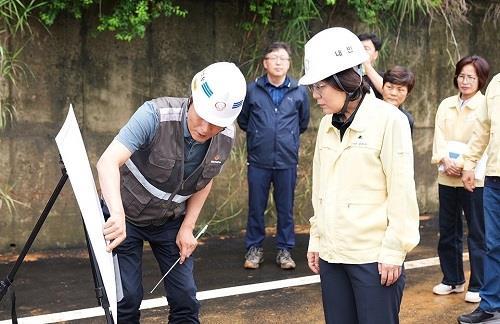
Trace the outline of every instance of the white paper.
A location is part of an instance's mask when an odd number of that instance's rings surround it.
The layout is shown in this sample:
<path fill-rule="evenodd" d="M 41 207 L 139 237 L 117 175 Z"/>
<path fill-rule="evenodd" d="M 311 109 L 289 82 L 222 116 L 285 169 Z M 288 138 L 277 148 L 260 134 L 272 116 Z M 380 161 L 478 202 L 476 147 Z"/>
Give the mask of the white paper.
<path fill-rule="evenodd" d="M 457 160 L 466 150 L 467 148 L 467 144 L 462 142 L 454 141 L 449 141 L 447 145 L 448 152 L 449 158 L 453 160 Z"/>
<path fill-rule="evenodd" d="M 464 143 L 456 141 L 449 141 L 447 144 L 447 148 L 448 156 L 451 160 L 455 161 L 466 151 L 467 147 L 468 146 Z M 438 168 L 439 172 L 444 172 L 444 167 L 441 163 Z"/>
<path fill-rule="evenodd" d="M 87 230 L 103 281 L 113 317 L 115 323 L 117 323 L 117 301 L 116 292 L 115 273 L 112 254 L 106 251 L 106 244 L 102 231 L 104 219 L 100 205 L 99 200 L 90 165 L 86 152 L 84 144 L 73 109 L 70 105 L 67 117 L 61 129 L 55 139 L 58 147 L 79 206 L 83 217 L 85 226 Z"/>
<path fill-rule="evenodd" d="M 484 180 L 485 175 L 486 171 L 486 165 L 488 157 L 487 153 L 484 153 L 480 160 L 477 162 L 475 170 L 475 179 L 478 180 Z"/>
<path fill-rule="evenodd" d="M 462 142 L 454 141 L 449 141 L 447 144 L 448 157 L 452 160 L 455 161 L 465 153 L 467 149 L 467 144 Z M 477 163 L 475 170 L 475 179 L 480 180 L 484 180 L 485 173 L 486 169 L 487 156 L 486 152 L 482 157 Z M 444 167 L 441 163 L 438 168 L 439 172 L 444 172 Z"/>

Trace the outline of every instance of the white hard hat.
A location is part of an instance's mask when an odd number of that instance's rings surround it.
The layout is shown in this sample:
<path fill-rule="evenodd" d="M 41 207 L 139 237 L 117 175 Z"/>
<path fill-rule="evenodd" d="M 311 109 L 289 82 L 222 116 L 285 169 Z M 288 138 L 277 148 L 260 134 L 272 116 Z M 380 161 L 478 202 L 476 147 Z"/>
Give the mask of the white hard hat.
<path fill-rule="evenodd" d="M 244 77 L 240 70 L 234 63 L 224 62 L 218 62 L 210 65 L 195 75 L 192 81 L 191 86 L 194 108 L 196 112 L 201 118 L 210 123 L 217 126 L 224 127 L 230 126 L 235 120 L 241 111 L 243 102 L 246 94 L 246 82 Z"/>
<path fill-rule="evenodd" d="M 347 29 L 339 27 L 334 27 L 323 30 L 312 37 L 305 45 L 304 66 L 305 64 L 305 75 L 299 80 L 299 84 L 306 85 L 312 84 L 322 80 L 334 74 L 356 66 L 368 60 L 368 55 L 357 36 Z"/>

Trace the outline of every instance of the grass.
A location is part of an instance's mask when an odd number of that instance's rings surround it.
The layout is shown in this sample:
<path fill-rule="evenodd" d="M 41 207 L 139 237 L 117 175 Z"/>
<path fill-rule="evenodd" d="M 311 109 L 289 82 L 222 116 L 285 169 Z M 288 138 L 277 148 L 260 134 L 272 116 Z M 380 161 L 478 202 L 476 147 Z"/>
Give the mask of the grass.
<path fill-rule="evenodd" d="M 246 227 L 248 203 L 247 167 L 246 162 L 247 158 L 245 133 L 238 128 L 235 148 L 234 146 L 229 160 L 224 166 L 222 174 L 216 178 L 209 197 L 198 222 L 200 227 L 209 223 L 209 234 L 221 234 L 230 233 Z M 311 104 L 311 120 L 308 130 L 300 137 L 301 143 L 299 153 L 299 164 L 297 172 L 297 184 L 295 189 L 294 212 L 294 220 L 297 225 L 309 225 L 309 219 L 313 214 L 311 202 L 312 174 L 312 162 L 318 125 L 322 115 L 321 111 Z M 275 226 L 277 218 L 276 208 L 271 189 L 267 208 L 265 212 L 266 226 Z"/>

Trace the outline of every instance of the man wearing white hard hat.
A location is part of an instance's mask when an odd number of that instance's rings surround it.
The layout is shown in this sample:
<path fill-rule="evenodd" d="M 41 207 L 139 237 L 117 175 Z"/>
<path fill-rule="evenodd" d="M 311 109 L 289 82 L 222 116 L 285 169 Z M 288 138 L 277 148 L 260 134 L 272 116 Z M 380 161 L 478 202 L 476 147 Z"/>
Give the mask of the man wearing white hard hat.
<path fill-rule="evenodd" d="M 230 153 L 234 140 L 234 122 L 240 112 L 246 92 L 246 83 L 243 75 L 233 63 L 221 62 L 210 65 L 194 76 L 191 85 L 192 98 L 161 97 L 145 102 L 121 130 L 100 158 L 97 165 L 100 185 L 103 197 L 103 212 L 109 217 L 104 226 L 105 239 L 109 241 L 108 250 L 117 252 L 124 297 L 118 304 L 118 322 L 139 324 L 140 316 L 139 308 L 143 297 L 142 276 L 142 256 L 143 242 L 148 241 L 163 274 L 181 257 L 180 261 L 165 278 L 164 285 L 170 310 L 168 323 L 199 323 L 199 303 L 196 297 L 196 288 L 193 276 L 193 261 L 190 257 L 198 244 L 193 232 L 199 214 L 212 186 L 212 179 L 219 174 Z"/>
<path fill-rule="evenodd" d="M 367 323 L 384 324 L 399 323 L 399 311 L 405 280 L 402 266 L 407 253 L 419 242 L 419 215 L 413 173 L 413 151 L 409 125 L 405 115 L 387 103 L 367 94 L 370 86 L 362 78 L 361 64 L 367 60 L 367 55 L 358 37 L 345 28 L 334 27 L 321 31 L 305 44 L 305 74 L 298 82 L 309 86 L 313 96 L 325 114 L 319 126 L 313 162 L 313 177 L 312 200 L 314 215 L 311 219 L 310 237 L 307 255 L 309 269 L 320 274 L 325 321 L 329 324 L 342 323 Z"/>

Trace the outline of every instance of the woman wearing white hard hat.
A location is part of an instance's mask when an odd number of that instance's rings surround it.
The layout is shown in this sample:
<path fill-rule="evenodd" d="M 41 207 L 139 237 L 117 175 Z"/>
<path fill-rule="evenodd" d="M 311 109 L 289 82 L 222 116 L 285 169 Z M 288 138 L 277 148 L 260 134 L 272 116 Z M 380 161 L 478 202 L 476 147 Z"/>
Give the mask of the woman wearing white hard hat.
<path fill-rule="evenodd" d="M 357 37 L 347 29 L 335 27 L 323 30 L 305 44 L 305 74 L 299 82 L 310 87 L 313 96 L 325 114 L 319 126 L 313 164 L 313 178 L 312 201 L 315 215 L 309 220 L 311 224 L 309 245 L 307 254 L 308 264 L 312 272 L 320 274 L 325 318 L 327 323 L 374 323 L 387 324 L 399 322 L 398 314 L 405 280 L 402 266 L 407 253 L 419 243 L 418 225 L 419 217 L 413 174 L 413 156 L 410 130 L 407 118 L 391 105 L 369 95 L 369 86 L 362 80 L 361 65 L 366 59 L 366 53 Z"/>

